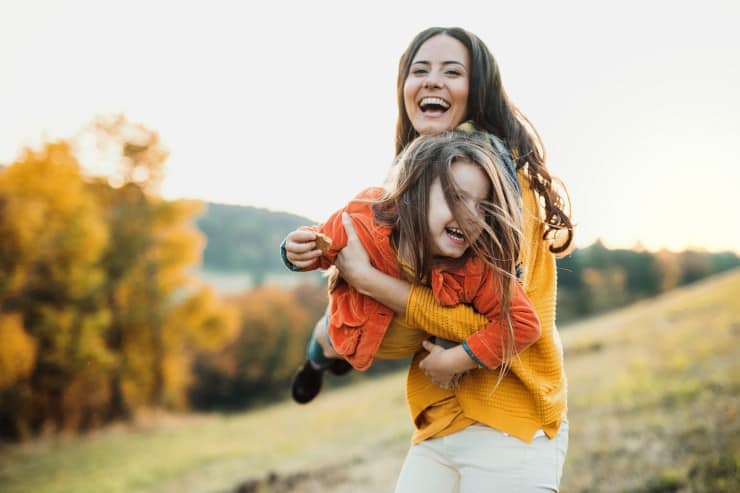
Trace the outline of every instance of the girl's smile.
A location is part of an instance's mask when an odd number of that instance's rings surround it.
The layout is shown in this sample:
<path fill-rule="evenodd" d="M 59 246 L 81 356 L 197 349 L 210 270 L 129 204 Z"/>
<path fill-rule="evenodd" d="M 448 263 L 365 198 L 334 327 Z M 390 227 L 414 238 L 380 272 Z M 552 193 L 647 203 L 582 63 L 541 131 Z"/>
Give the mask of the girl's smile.
<path fill-rule="evenodd" d="M 436 256 L 443 256 L 451 258 L 458 258 L 462 256 L 470 245 L 477 238 L 467 238 L 457 221 L 455 215 L 447 203 L 439 177 L 432 182 L 429 194 L 428 226 L 429 228 L 431 253 Z M 481 215 L 480 204 L 487 200 L 491 187 L 489 179 L 479 165 L 467 160 L 457 160 L 452 165 L 450 169 L 451 176 L 461 194 L 455 207 L 459 206 L 466 209 L 469 214 Z"/>

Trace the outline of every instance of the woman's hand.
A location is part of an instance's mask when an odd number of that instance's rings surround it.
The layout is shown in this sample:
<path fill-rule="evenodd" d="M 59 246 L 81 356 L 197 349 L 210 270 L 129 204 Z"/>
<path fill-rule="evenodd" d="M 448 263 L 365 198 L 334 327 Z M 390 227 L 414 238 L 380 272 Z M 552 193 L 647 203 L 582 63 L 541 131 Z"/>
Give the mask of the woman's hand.
<path fill-rule="evenodd" d="M 355 231 L 351 218 L 347 213 L 342 213 L 342 219 L 343 225 L 347 235 L 347 244 L 338 254 L 335 260 L 335 264 L 341 274 L 343 279 L 360 292 L 364 291 L 362 288 L 363 282 L 367 280 L 369 273 L 375 268 L 371 265 L 369 257 L 362 243 L 359 239 Z"/>
<path fill-rule="evenodd" d="M 420 361 L 419 367 L 433 383 L 443 389 L 449 389 L 456 386 L 463 373 L 469 370 L 477 367 L 477 365 L 467 354 L 461 345 L 456 346 L 449 349 L 445 349 L 427 340 L 422 342 L 423 346 L 430 354 Z"/>
<path fill-rule="evenodd" d="M 335 260 L 335 265 L 339 270 L 343 279 L 359 292 L 374 299 L 394 311 L 396 315 L 404 316 L 408 299 L 411 289 L 411 285 L 405 281 L 389 275 L 377 269 L 370 263 L 370 259 L 365 248 L 356 233 L 351 218 L 345 212 L 342 216 L 343 225 L 347 235 L 347 245 L 340 251 Z"/>
<path fill-rule="evenodd" d="M 302 269 L 314 265 L 321 254 L 321 250 L 316 248 L 316 235 L 314 232 L 305 230 L 295 230 L 287 235 L 285 244 L 286 256 L 288 260 L 294 265 Z"/>

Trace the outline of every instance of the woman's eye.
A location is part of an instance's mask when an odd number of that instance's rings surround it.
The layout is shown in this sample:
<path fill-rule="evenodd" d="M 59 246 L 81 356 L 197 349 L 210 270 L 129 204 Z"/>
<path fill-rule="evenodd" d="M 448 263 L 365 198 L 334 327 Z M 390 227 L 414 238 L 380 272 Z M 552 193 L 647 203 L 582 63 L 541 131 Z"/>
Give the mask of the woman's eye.
<path fill-rule="evenodd" d="M 446 73 L 447 75 L 458 76 L 462 75 L 460 71 L 454 70 L 450 70 L 446 71 Z"/>
<path fill-rule="evenodd" d="M 427 70 L 425 69 L 418 68 L 412 70 L 412 74 L 417 75 L 422 75 L 427 73 Z"/>

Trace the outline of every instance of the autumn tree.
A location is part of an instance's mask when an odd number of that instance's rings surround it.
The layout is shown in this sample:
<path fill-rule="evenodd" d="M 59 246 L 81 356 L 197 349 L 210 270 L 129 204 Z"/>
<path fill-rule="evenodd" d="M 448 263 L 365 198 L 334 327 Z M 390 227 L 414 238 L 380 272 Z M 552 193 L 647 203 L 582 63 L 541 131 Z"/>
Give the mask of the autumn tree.
<path fill-rule="evenodd" d="M 111 314 L 99 298 L 99 291 L 105 280 L 105 274 L 98 264 L 108 241 L 108 235 L 100 214 L 99 205 L 84 183 L 79 165 L 68 144 L 61 142 L 46 145 L 39 151 L 28 150 L 14 163 L 0 172 L 0 362 L 0 414 L 4 431 L 23 436 L 41 428 L 77 427 L 97 419 L 96 414 L 107 399 L 106 373 L 114 359 L 103 340 Z"/>
<path fill-rule="evenodd" d="M 296 368 L 305 358 L 305 345 L 315 323 L 326 308 L 327 296 L 325 287 L 308 284 L 298 286 L 292 290 L 275 287 L 261 287 L 229 298 L 228 302 L 238 309 L 240 326 L 237 338 L 213 356 L 200 358 L 197 369 L 199 382 L 192 392 L 195 405 L 207 409 L 215 407 L 226 408 L 238 408 L 252 402 L 284 395 L 289 381 Z"/>
<path fill-rule="evenodd" d="M 84 175 L 76 157 L 82 137 L 73 141 L 48 144 L 38 151 L 27 150 L 16 162 L 0 170 L 0 436 L 23 437 L 46 430 L 85 429 L 116 418 L 125 418 L 145 406 L 181 409 L 187 406 L 187 388 L 191 382 L 191 361 L 197 353 L 217 351 L 237 334 L 236 311 L 222 302 L 209 287 L 201 285 L 188 274 L 200 260 L 205 238 L 193 226 L 202 205 L 194 201 L 166 201 L 156 194 L 167 153 L 156 133 L 121 116 L 97 120 L 84 134 L 98 143 L 97 158 L 117 163 L 116 171 L 105 177 L 94 178 Z"/>
<path fill-rule="evenodd" d="M 205 240 L 192 224 L 202 205 L 193 201 L 165 201 L 156 194 L 167 154 L 156 132 L 118 117 L 98 119 L 90 130 L 95 136 L 100 152 L 118 164 L 111 186 L 103 180 L 96 181 L 95 190 L 104 207 L 111 242 L 104 254 L 102 264 L 106 273 L 105 294 L 112 318 L 107 335 L 107 345 L 117 355 L 110 382 L 113 393 L 110 417 L 127 417 L 136 408 L 143 406 L 185 408 L 185 391 L 190 379 L 190 361 L 195 351 L 216 349 L 235 334 L 236 318 L 207 288 L 197 286 L 189 274 L 192 266 L 199 262 Z"/>

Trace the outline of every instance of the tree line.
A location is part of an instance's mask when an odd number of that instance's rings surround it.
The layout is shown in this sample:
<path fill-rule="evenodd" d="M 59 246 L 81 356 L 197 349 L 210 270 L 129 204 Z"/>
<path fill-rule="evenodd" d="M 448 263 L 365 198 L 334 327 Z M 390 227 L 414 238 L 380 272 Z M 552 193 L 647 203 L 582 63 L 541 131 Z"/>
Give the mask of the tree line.
<path fill-rule="evenodd" d="M 663 251 L 653 252 L 636 249 L 607 249 L 600 240 L 588 247 L 574 250 L 572 254 L 558 261 L 558 321 L 562 323 L 576 320 L 626 305 L 639 300 L 655 296 L 670 290 L 718 273 L 740 267 L 740 257 L 733 252 L 722 252 L 716 253 L 693 249 L 677 252 Z"/>

